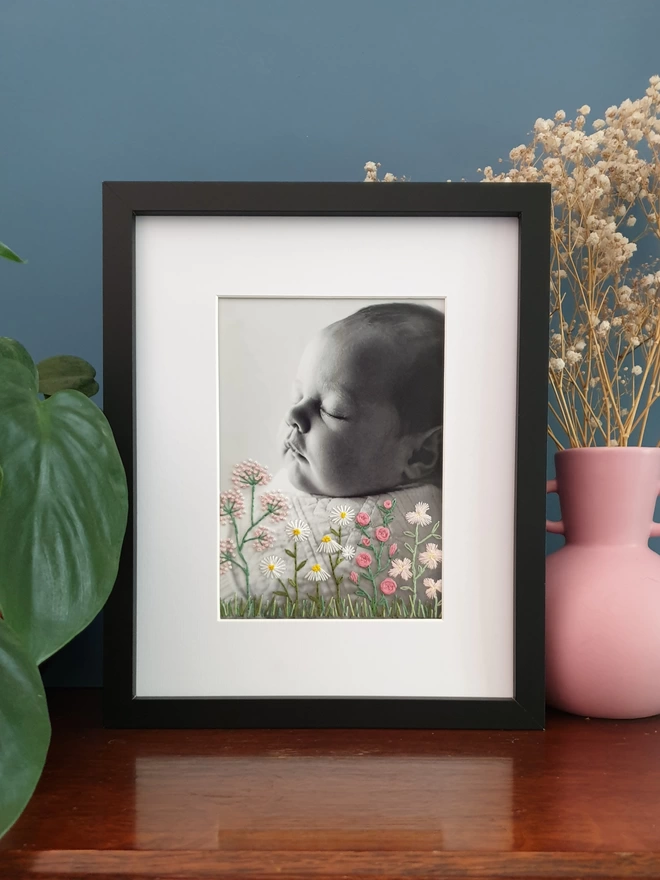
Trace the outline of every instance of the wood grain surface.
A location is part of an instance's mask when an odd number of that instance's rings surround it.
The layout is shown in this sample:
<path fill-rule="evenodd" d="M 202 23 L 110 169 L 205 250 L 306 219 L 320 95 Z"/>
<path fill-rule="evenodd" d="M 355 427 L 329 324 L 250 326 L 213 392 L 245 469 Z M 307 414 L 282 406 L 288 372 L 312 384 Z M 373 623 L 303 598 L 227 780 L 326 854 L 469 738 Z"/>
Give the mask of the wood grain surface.
<path fill-rule="evenodd" d="M 550 712 L 546 731 L 187 730 L 115 731 L 101 728 L 99 691 L 55 690 L 48 694 L 55 731 L 45 772 L 27 811 L 0 843 L 0 877 L 12 880 L 79 877 L 110 878 L 329 878 L 569 878 L 660 877 L 660 718 L 623 722 L 591 720 Z"/>

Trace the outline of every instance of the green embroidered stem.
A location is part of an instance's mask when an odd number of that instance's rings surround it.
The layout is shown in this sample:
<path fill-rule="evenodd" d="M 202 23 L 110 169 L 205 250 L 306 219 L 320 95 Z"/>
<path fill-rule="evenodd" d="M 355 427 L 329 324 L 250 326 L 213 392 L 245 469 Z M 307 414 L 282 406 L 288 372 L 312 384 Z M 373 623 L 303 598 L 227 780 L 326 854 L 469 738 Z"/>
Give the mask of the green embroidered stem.
<path fill-rule="evenodd" d="M 230 516 L 234 531 L 236 542 L 237 552 L 243 563 L 243 566 L 239 566 L 245 575 L 246 593 L 248 601 L 250 597 L 250 588 L 249 567 L 247 561 L 242 553 L 242 549 L 245 538 L 244 535 L 243 542 L 239 541 L 238 532 L 238 526 L 236 520 L 232 512 Z"/>

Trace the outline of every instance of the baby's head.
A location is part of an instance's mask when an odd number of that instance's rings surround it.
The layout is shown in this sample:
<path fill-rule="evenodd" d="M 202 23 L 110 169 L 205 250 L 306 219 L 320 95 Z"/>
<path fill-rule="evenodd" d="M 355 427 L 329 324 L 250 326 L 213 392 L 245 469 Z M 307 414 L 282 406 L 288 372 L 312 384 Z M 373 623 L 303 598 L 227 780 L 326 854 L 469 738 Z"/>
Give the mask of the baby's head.
<path fill-rule="evenodd" d="M 306 347 L 300 362 L 294 389 L 295 400 L 286 417 L 285 459 L 290 481 L 298 489 L 315 494 L 341 497 L 374 494 L 421 482 L 440 482 L 442 457 L 443 377 L 444 353 L 444 316 L 437 308 L 413 303 L 398 302 L 368 306 L 323 329 Z"/>

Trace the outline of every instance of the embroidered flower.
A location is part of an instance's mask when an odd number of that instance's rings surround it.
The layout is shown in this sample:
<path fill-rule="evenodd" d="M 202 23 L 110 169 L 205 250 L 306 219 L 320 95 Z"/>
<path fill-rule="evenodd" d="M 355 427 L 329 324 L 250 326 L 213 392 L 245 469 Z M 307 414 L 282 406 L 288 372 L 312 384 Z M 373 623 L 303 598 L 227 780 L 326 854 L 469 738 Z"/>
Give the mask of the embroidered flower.
<path fill-rule="evenodd" d="M 260 499 L 261 506 L 265 513 L 270 514 L 273 522 L 280 522 L 286 519 L 289 513 L 289 499 L 283 494 L 279 492 L 271 492 L 263 495 Z"/>
<path fill-rule="evenodd" d="M 272 531 L 266 528 L 258 527 L 254 531 L 251 537 L 251 541 L 253 549 L 258 552 L 263 552 L 271 548 L 275 542 L 275 537 Z"/>
<path fill-rule="evenodd" d="M 364 568 L 368 568 L 372 561 L 371 555 L 365 552 L 360 552 L 357 556 L 355 561 L 359 567 Z"/>
<path fill-rule="evenodd" d="M 241 493 L 236 490 L 228 490 L 220 493 L 220 520 L 226 520 L 232 516 L 238 520 L 245 512 L 244 499 Z"/>
<path fill-rule="evenodd" d="M 351 571 L 349 577 L 349 578 L 353 583 L 357 585 L 359 581 L 359 576 L 357 572 L 353 571 Z"/>
<path fill-rule="evenodd" d="M 272 555 L 261 560 L 260 565 L 260 570 L 262 574 L 271 579 L 281 577 L 285 572 L 285 562 L 280 556 Z"/>
<path fill-rule="evenodd" d="M 355 518 L 357 524 L 364 527 L 368 526 L 371 520 L 369 515 L 365 512 L 359 512 Z"/>
<path fill-rule="evenodd" d="M 381 592 L 385 595 L 391 595 L 397 590 L 397 585 L 395 581 L 390 578 L 387 578 L 380 582 L 380 588 Z"/>
<path fill-rule="evenodd" d="M 393 503 L 391 499 L 386 499 L 383 503 L 383 505 L 382 505 L 385 509 L 389 510 L 393 507 Z"/>
<path fill-rule="evenodd" d="M 396 543 L 392 543 L 390 546 L 388 553 L 390 558 L 392 558 L 397 551 L 397 549 L 398 545 Z"/>
<path fill-rule="evenodd" d="M 317 563 L 311 567 L 310 571 L 306 574 L 306 579 L 309 580 L 318 582 L 327 580 L 331 576 Z"/>
<path fill-rule="evenodd" d="M 371 542 L 369 538 L 365 536 L 361 539 L 361 544 L 366 547 L 367 547 L 371 546 Z"/>
<path fill-rule="evenodd" d="M 341 554 L 343 559 L 350 561 L 354 558 L 356 551 L 356 546 L 348 544 L 342 548 Z"/>
<path fill-rule="evenodd" d="M 219 541 L 220 559 L 220 563 L 219 568 L 220 574 L 224 574 L 232 568 L 232 561 L 234 561 L 235 545 L 231 539 Z"/>
<path fill-rule="evenodd" d="M 288 538 L 293 540 L 296 543 L 308 540 L 311 532 L 309 525 L 304 520 L 291 520 L 286 525 L 285 532 Z"/>
<path fill-rule="evenodd" d="M 347 525 L 351 523 L 355 517 L 355 512 L 353 508 L 345 505 L 338 505 L 331 509 L 330 514 L 330 519 L 333 525 L 338 526 Z"/>
<path fill-rule="evenodd" d="M 245 487 L 250 487 L 260 485 L 266 485 L 271 481 L 272 477 L 266 468 L 252 459 L 248 459 L 236 465 L 232 472 L 232 483 L 238 489 Z"/>
<path fill-rule="evenodd" d="M 424 502 L 419 502 L 415 504 L 415 508 L 413 512 L 407 512 L 405 515 L 406 519 L 410 524 L 426 526 L 432 522 L 432 518 L 428 515 L 429 505 Z"/>
<path fill-rule="evenodd" d="M 434 570 L 442 560 L 442 552 L 435 543 L 427 543 L 425 551 L 420 554 L 419 559 L 421 563 L 431 570 Z"/>
<path fill-rule="evenodd" d="M 636 365 L 632 367 L 631 371 L 633 375 L 641 375 L 643 371 L 642 367 L 640 365 Z"/>
<path fill-rule="evenodd" d="M 425 591 L 427 598 L 434 598 L 436 595 L 441 593 L 442 587 L 442 580 L 434 580 L 430 578 L 426 578 L 423 582 L 423 585 L 428 588 Z"/>
<path fill-rule="evenodd" d="M 404 581 L 410 580 L 412 576 L 412 572 L 411 568 L 412 562 L 410 558 L 407 557 L 402 559 L 398 558 L 393 560 L 392 566 L 388 572 L 391 577 L 399 577 Z"/>
<path fill-rule="evenodd" d="M 375 536 L 380 543 L 384 542 L 388 540 L 391 534 L 389 528 L 384 526 L 380 526 L 375 529 Z"/>
<path fill-rule="evenodd" d="M 322 537 L 317 549 L 318 552 L 328 554 L 340 552 L 342 548 L 341 545 L 334 540 L 331 535 L 327 534 Z"/>

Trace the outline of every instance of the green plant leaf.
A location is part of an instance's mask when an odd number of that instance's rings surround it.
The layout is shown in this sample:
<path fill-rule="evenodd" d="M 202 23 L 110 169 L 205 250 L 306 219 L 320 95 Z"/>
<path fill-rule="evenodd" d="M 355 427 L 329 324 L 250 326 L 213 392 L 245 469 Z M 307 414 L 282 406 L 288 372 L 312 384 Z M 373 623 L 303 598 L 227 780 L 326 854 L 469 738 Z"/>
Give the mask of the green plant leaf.
<path fill-rule="evenodd" d="M 356 596 L 363 597 L 361 598 L 369 599 L 371 598 L 365 591 L 360 588 L 359 587 L 356 591 Z"/>
<path fill-rule="evenodd" d="M 274 590 L 273 595 L 282 597 L 289 598 L 287 593 L 283 591 L 275 591 Z"/>
<path fill-rule="evenodd" d="M 284 552 L 290 557 L 293 558 L 295 558 L 295 554 L 290 550 L 287 548 L 286 547 Z"/>
<path fill-rule="evenodd" d="M 50 396 L 61 390 L 77 390 L 89 397 L 95 396 L 99 389 L 99 385 L 95 380 L 96 372 L 95 368 L 85 360 L 76 356 L 68 355 L 59 355 L 40 361 L 37 366 L 39 379 L 39 391 L 45 395 Z"/>
<path fill-rule="evenodd" d="M 22 647 L 19 639 L 7 622 L 0 618 L 0 775 L 2 782 L 0 794 L 0 838 L 12 826 L 24 809 L 33 793 L 41 774 L 45 761 L 50 739 L 50 725 L 45 694 L 38 668 Z"/>
<path fill-rule="evenodd" d="M 5 358 L 16 361 L 26 368 L 29 372 L 31 377 L 31 383 L 36 387 L 38 383 L 38 371 L 31 357 L 25 348 L 20 343 L 13 339 L 6 337 L 0 337 L 0 358 Z"/>
<path fill-rule="evenodd" d="M 296 571 L 299 571 L 303 569 L 307 563 L 307 560 L 304 560 L 296 566 Z"/>
<path fill-rule="evenodd" d="M 25 263 L 26 261 L 21 258 L 7 246 L 0 242 L 0 257 L 19 263 Z"/>
<path fill-rule="evenodd" d="M 9 358 L 0 356 L 0 464 L 4 471 L 4 488 L 0 514 L 0 557 L 2 564 L 0 603 L 7 621 L 18 634 L 31 657 L 39 664 L 85 628 L 102 608 L 114 583 L 127 519 L 127 488 L 123 466 L 110 428 L 101 410 L 79 391 L 63 391 L 41 402 L 33 376 L 27 366 Z"/>

